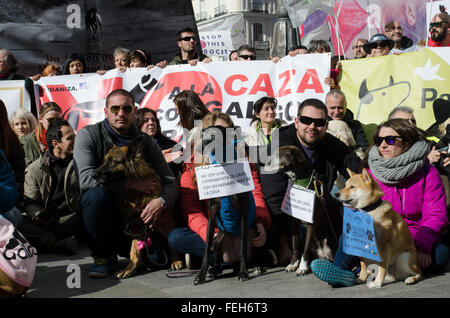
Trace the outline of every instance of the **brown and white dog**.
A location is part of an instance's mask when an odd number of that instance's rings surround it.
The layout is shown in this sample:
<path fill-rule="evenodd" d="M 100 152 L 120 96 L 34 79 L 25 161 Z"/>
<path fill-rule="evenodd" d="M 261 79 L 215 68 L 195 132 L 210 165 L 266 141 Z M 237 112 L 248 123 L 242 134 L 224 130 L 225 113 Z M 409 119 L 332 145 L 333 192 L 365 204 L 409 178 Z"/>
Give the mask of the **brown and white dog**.
<path fill-rule="evenodd" d="M 142 139 L 138 137 L 130 146 L 114 147 L 109 150 L 105 157 L 103 165 L 96 170 L 96 178 L 103 184 L 116 180 L 124 180 L 128 177 L 136 179 L 142 179 L 151 177 L 155 181 L 155 188 L 152 194 L 143 193 L 130 189 L 125 189 L 123 194 L 114 198 L 115 202 L 115 206 L 119 209 L 123 221 L 126 226 L 125 230 L 128 235 L 132 236 L 132 240 L 130 252 L 130 260 L 126 268 L 117 272 L 115 276 L 118 278 L 127 278 L 132 276 L 137 268 L 141 261 L 141 252 L 138 246 L 138 241 L 147 241 L 146 235 L 148 227 L 142 220 L 140 216 L 143 210 L 150 201 L 160 196 L 162 192 L 162 187 L 159 175 L 148 164 L 144 159 L 141 151 L 142 147 Z M 166 241 L 171 230 L 175 229 L 175 220 L 170 209 L 163 211 L 153 223 L 152 229 L 160 234 Z M 169 248 L 171 269 L 180 269 L 184 266 L 178 254 Z"/>
<path fill-rule="evenodd" d="M 371 288 L 378 288 L 382 286 L 386 278 L 397 280 L 404 279 L 406 284 L 413 284 L 419 281 L 422 277 L 420 269 L 417 264 L 416 249 L 409 228 L 401 215 L 393 210 L 390 202 L 381 200 L 381 198 L 384 194 L 376 181 L 370 175 L 365 168 L 361 174 L 356 174 L 347 168 L 350 177 L 346 183 L 345 188 L 341 189 L 337 194 L 338 199 L 356 208 L 364 210 L 372 217 L 376 239 L 377 247 L 381 258 L 381 262 L 376 262 L 365 258 L 361 258 L 361 269 L 358 280 L 361 282 L 366 282 L 368 277 L 368 264 L 373 263 L 379 265 L 377 277 L 367 285 Z"/>
<path fill-rule="evenodd" d="M 314 180 L 318 185 L 320 183 L 318 197 L 316 194 L 313 223 L 307 223 L 293 217 L 291 219 L 292 245 L 293 253 L 290 264 L 286 268 L 287 272 L 295 272 L 299 275 L 303 275 L 309 272 L 309 265 L 312 260 L 317 258 L 326 259 L 332 261 L 338 246 L 338 238 L 342 230 L 342 219 L 340 215 L 340 204 L 335 200 L 331 198 L 323 183 L 315 177 L 313 169 L 311 165 L 303 153 L 295 146 L 282 146 L 271 157 L 270 162 L 264 166 L 264 172 L 282 172 L 288 175 L 294 183 L 298 179 L 311 178 L 308 188 L 312 188 Z M 300 223 L 305 224 L 307 232 L 303 252 L 300 260 L 299 254 L 300 246 L 299 235 Z"/>

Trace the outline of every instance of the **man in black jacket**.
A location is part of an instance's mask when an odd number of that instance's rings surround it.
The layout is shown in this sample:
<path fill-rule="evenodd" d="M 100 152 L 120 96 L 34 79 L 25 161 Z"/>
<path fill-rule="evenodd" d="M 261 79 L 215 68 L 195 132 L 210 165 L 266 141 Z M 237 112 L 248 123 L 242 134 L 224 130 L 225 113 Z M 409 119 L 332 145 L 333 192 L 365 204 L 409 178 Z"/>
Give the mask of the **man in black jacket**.
<path fill-rule="evenodd" d="M 296 146 L 305 154 L 320 178 L 330 190 L 334 184 L 338 170 L 345 178 L 349 178 L 346 168 L 350 168 L 352 171 L 359 172 L 361 163 L 355 152 L 338 139 L 326 132 L 327 128 L 327 109 L 324 103 L 317 99 L 307 99 L 300 105 L 294 124 L 280 128 L 279 137 L 279 147 L 290 145 Z M 273 248 L 278 251 L 279 259 L 279 264 L 285 264 L 290 260 L 291 254 L 288 246 L 289 230 L 289 224 L 288 220 L 282 212 L 281 207 L 288 183 L 288 176 L 282 173 L 266 174 L 262 170 L 261 177 L 264 195 L 272 217 L 272 227 L 269 234 L 269 244 Z"/>

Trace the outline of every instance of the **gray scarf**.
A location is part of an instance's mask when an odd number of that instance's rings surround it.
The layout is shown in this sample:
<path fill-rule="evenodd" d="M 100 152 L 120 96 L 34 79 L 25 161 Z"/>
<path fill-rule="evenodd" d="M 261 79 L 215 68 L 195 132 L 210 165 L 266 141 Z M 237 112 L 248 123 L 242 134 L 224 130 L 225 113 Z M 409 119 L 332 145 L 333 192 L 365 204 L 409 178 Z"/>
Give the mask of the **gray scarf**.
<path fill-rule="evenodd" d="M 378 147 L 374 146 L 370 149 L 368 159 L 368 164 L 371 171 L 378 180 L 384 184 L 396 184 L 402 181 L 417 171 L 424 166 L 427 153 L 428 153 L 428 144 L 424 141 L 420 140 L 411 146 L 407 151 L 396 157 L 388 159 L 384 159 L 379 152 Z"/>

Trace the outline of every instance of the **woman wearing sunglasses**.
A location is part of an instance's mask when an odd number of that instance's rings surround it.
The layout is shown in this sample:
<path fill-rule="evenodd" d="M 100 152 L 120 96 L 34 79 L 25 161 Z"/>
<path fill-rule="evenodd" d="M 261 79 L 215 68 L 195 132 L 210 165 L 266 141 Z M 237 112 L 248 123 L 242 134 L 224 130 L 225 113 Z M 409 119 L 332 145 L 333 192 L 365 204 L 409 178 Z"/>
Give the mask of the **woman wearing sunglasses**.
<path fill-rule="evenodd" d="M 417 249 L 417 259 L 419 267 L 423 269 L 438 270 L 444 267 L 448 261 L 448 248 L 440 242 L 443 234 L 448 226 L 445 191 L 439 173 L 427 160 L 429 150 L 424 133 L 403 119 L 391 119 L 378 126 L 374 134 L 374 144 L 367 152 L 363 164 L 380 187 L 385 195 L 381 198 L 391 203 L 394 211 L 402 215 L 410 230 Z M 346 255 L 339 247 L 332 265 L 321 260 L 316 260 L 311 264 L 312 272 L 321 279 L 329 283 L 347 286 L 355 284 L 356 274 L 351 271 L 352 267 L 359 266 L 359 257 Z"/>
<path fill-rule="evenodd" d="M 374 34 L 376 35 L 372 36 L 369 42 L 363 45 L 363 49 L 370 57 L 374 57 L 388 55 L 393 47 L 394 47 L 394 42 L 385 35 L 383 34 Z"/>

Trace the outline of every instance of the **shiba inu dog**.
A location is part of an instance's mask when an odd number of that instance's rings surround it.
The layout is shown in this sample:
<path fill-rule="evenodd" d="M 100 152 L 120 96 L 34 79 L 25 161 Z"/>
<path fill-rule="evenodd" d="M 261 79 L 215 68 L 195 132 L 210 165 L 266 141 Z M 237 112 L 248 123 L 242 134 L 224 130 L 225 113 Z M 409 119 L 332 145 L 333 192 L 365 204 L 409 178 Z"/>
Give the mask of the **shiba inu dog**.
<path fill-rule="evenodd" d="M 411 234 L 407 225 L 402 216 L 393 210 L 390 203 L 380 199 L 384 194 L 376 181 L 370 175 L 365 168 L 361 174 L 356 174 L 347 168 L 350 177 L 346 183 L 345 188 L 341 189 L 337 194 L 338 199 L 356 208 L 364 210 L 372 217 L 374 226 L 377 246 L 380 256 L 382 262 L 375 262 L 369 259 L 361 258 L 361 270 L 358 279 L 359 282 L 366 282 L 368 277 L 368 263 L 376 263 L 379 267 L 377 277 L 367 285 L 371 288 L 377 288 L 381 287 L 387 278 L 395 280 L 405 279 L 406 284 L 413 284 L 417 282 L 422 278 L 421 271 L 417 264 L 416 249 Z"/>

